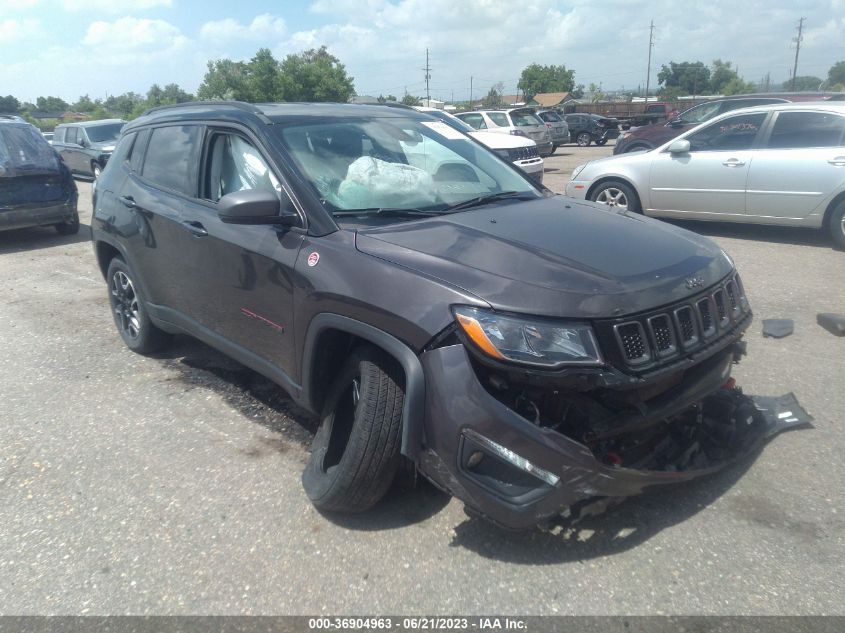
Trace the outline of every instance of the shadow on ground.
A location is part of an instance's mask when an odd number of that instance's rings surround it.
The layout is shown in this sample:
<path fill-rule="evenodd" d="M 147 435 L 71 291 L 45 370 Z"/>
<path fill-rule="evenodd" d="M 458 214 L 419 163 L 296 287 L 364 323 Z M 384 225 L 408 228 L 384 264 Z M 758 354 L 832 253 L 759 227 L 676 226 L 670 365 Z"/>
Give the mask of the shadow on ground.
<path fill-rule="evenodd" d="M 764 225 L 714 222 L 699 222 L 671 219 L 663 219 L 682 228 L 710 237 L 720 237 L 750 240 L 781 244 L 791 244 L 833 249 L 834 245 L 830 236 L 827 231 L 802 228 Z"/>
<path fill-rule="evenodd" d="M 52 226 L 27 228 L 4 231 L 0 231 L 0 254 L 31 251 L 91 241 L 91 230 L 89 225 L 80 224 L 80 230 L 76 235 L 60 236 Z"/>

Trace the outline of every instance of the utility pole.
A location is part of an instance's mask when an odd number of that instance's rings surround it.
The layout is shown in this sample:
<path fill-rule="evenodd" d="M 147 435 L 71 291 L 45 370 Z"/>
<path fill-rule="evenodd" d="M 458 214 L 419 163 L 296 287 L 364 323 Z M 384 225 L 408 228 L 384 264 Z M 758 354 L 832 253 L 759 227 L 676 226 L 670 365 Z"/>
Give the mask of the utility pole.
<path fill-rule="evenodd" d="M 797 37 L 793 39 L 795 40 L 796 46 L 794 65 L 792 75 L 792 80 L 791 89 L 794 93 L 795 89 L 797 71 L 798 57 L 801 43 L 802 39 L 803 23 L 806 18 L 801 17 L 799 21 L 797 29 L 798 31 Z"/>
<path fill-rule="evenodd" d="M 648 102 L 650 83 L 650 75 L 651 57 L 653 45 L 653 37 L 654 27 L 653 20 L 651 20 L 650 27 L 650 32 L 648 52 L 648 57 L 647 76 L 646 85 L 645 100 L 646 106 Z"/>
<path fill-rule="evenodd" d="M 431 106 L 430 105 L 430 90 L 429 86 L 430 74 L 429 54 L 429 50 L 427 47 L 426 52 L 426 65 L 423 69 L 425 72 L 426 89 L 426 93 L 427 105 Z"/>
<path fill-rule="evenodd" d="M 473 76 L 471 76 L 470 79 L 470 91 L 469 108 L 472 109 L 473 105 L 473 99 L 472 95 L 473 93 Z"/>

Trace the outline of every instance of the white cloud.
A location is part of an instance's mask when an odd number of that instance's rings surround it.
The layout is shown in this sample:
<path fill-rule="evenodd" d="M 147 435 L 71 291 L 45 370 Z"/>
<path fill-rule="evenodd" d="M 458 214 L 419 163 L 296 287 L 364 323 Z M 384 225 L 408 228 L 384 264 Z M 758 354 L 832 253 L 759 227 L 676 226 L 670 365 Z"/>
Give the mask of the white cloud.
<path fill-rule="evenodd" d="M 93 11 L 106 12 L 114 14 L 130 11 L 137 11 L 146 10 L 158 7 L 168 7 L 172 6 L 172 0 L 61 0 L 62 7 L 68 11 Z"/>
<path fill-rule="evenodd" d="M 231 18 L 203 23 L 200 29 L 200 39 L 213 42 L 238 40 L 257 41 L 264 41 L 271 40 L 271 44 L 283 37 L 286 32 L 286 24 L 282 18 L 268 14 L 263 14 L 254 18 L 250 24 L 246 25 Z"/>
<path fill-rule="evenodd" d="M 153 53 L 160 53 L 180 48 L 188 43 L 188 39 L 182 35 L 178 28 L 166 21 L 158 19 L 141 19 L 128 16 L 120 18 L 113 22 L 97 21 L 90 24 L 83 39 L 83 44 L 94 47 L 103 52 L 115 52 L 144 50 Z"/>
<path fill-rule="evenodd" d="M 38 4 L 38 0 L 0 0 L 0 12 L 3 12 L 17 10 L 30 9 Z"/>
<path fill-rule="evenodd" d="M 0 20 L 0 42 L 9 43 L 29 39 L 41 33 L 40 23 L 36 20 L 28 19 L 22 20 L 10 19 Z"/>

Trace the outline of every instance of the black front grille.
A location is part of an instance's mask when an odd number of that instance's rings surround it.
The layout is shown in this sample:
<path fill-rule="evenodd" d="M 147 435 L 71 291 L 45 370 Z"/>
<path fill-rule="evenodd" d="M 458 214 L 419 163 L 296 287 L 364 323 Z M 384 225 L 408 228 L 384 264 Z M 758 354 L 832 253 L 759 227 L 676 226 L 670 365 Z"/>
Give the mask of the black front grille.
<path fill-rule="evenodd" d="M 531 147 L 512 148 L 508 150 L 508 154 L 511 161 L 522 160 L 526 160 L 539 157 L 539 153 L 536 145 Z"/>
<path fill-rule="evenodd" d="M 624 365 L 642 371 L 664 361 L 669 362 L 685 353 L 696 351 L 731 332 L 750 315 L 750 309 L 738 276 L 734 275 L 702 294 L 668 308 L 628 319 L 601 323 L 597 328 L 602 341 L 615 340 L 619 352 L 608 356 L 612 358 L 620 358 Z M 612 339 L 608 338 L 610 333 L 606 328 L 612 329 Z"/>

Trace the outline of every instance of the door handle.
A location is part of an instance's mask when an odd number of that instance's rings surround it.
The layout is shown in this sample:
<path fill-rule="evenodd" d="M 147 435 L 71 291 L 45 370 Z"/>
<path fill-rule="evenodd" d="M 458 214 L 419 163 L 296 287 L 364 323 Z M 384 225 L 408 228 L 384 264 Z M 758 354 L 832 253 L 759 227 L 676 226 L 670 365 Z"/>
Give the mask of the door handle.
<path fill-rule="evenodd" d="M 835 166 L 845 166 L 845 156 L 838 156 L 834 158 L 826 162 Z"/>
<path fill-rule="evenodd" d="M 745 165 L 745 162 L 737 159 L 728 159 L 728 160 L 721 163 L 725 166 L 730 167 L 737 167 Z"/>
<path fill-rule="evenodd" d="M 197 221 L 183 221 L 182 223 L 183 227 L 196 237 L 203 237 L 208 235 L 207 231 L 201 223 Z"/>
<path fill-rule="evenodd" d="M 129 208 L 134 209 L 138 208 L 137 204 L 134 200 L 132 196 L 120 196 L 120 201 L 123 205 Z"/>

